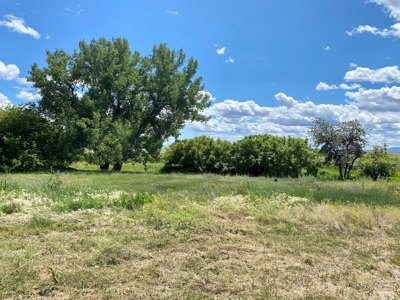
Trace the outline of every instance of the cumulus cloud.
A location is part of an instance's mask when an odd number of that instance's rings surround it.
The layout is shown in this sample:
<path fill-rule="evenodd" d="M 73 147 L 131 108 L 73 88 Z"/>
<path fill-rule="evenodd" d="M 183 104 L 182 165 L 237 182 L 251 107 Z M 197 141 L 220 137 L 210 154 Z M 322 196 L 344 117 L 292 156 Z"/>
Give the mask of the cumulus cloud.
<path fill-rule="evenodd" d="M 16 65 L 12 64 L 5 65 L 1 60 L 0 62 L 0 79 L 11 80 L 17 78 L 20 72 L 19 68 Z"/>
<path fill-rule="evenodd" d="M 329 51 L 330 49 L 329 45 L 328 47 L 327 45 L 326 47 L 322 49 L 325 51 Z"/>
<path fill-rule="evenodd" d="M 8 98 L 8 97 L 1 93 L 0 94 L 0 107 L 6 105 L 11 104 L 11 102 Z"/>
<path fill-rule="evenodd" d="M 12 30 L 13 31 L 18 33 L 31 35 L 33 37 L 39 39 L 41 36 L 37 31 L 30 27 L 26 27 L 25 25 L 25 21 L 22 19 L 9 14 L 5 16 L 7 20 L 0 21 L 0 26 L 4 26 Z"/>
<path fill-rule="evenodd" d="M 352 68 L 357 68 L 358 66 L 358 65 L 354 63 L 350 63 L 349 67 Z"/>
<path fill-rule="evenodd" d="M 206 91 L 200 91 L 199 93 L 202 99 L 204 97 L 208 97 L 209 100 L 213 102 L 217 99 L 214 97 L 213 96 L 210 92 Z"/>
<path fill-rule="evenodd" d="M 32 86 L 32 83 L 27 81 L 27 79 L 25 78 L 16 78 L 16 80 L 19 84 L 24 85 L 30 87 Z"/>
<path fill-rule="evenodd" d="M 379 5 L 383 5 L 385 9 L 391 18 L 393 18 L 397 20 L 400 20 L 400 1 L 398 0 L 370 0 L 370 1 Z"/>
<path fill-rule="evenodd" d="M 18 98 L 22 100 L 29 101 L 34 101 L 42 98 L 41 97 L 41 96 L 37 94 L 34 94 L 30 92 L 25 91 L 21 91 L 15 96 Z"/>
<path fill-rule="evenodd" d="M 370 129 L 372 133 L 370 140 L 371 144 L 387 142 L 391 145 L 399 145 L 400 125 L 400 116 L 398 112 L 400 108 L 400 87 L 376 90 L 365 90 L 361 89 L 357 92 L 346 92 L 346 96 L 354 101 L 343 105 L 323 104 L 316 104 L 310 101 L 302 102 L 281 92 L 275 95 L 275 99 L 280 106 L 261 106 L 251 100 L 242 102 L 230 99 L 214 104 L 204 112 L 212 117 L 208 122 L 199 122 L 187 123 L 186 128 L 203 134 L 225 136 L 232 136 L 236 139 L 251 134 L 262 134 L 266 133 L 284 136 L 290 135 L 294 136 L 307 137 L 309 128 L 314 118 L 319 117 L 329 122 L 334 123 L 357 119 L 361 122 L 363 126 Z"/>
<path fill-rule="evenodd" d="M 167 10 L 163 11 L 166 13 L 174 14 L 176 15 L 179 13 L 177 11 Z"/>
<path fill-rule="evenodd" d="M 398 114 L 400 110 L 400 87 L 396 86 L 389 87 L 385 87 L 378 89 L 365 89 L 361 88 L 357 91 L 353 92 L 346 92 L 345 95 L 347 97 L 354 100 L 354 105 L 356 105 L 361 109 L 367 110 L 371 112 L 379 111 L 380 112 L 393 112 Z"/>
<path fill-rule="evenodd" d="M 320 82 L 316 87 L 316 90 L 321 91 L 332 90 L 337 89 L 339 88 L 335 85 L 334 84 L 330 85 L 324 82 Z"/>
<path fill-rule="evenodd" d="M 188 124 L 186 128 L 201 132 L 221 133 L 248 134 L 253 134 L 270 133 L 280 135 L 285 135 L 306 136 L 308 127 L 312 125 L 312 120 L 317 116 L 331 122 L 341 121 L 351 119 L 355 116 L 359 115 L 357 106 L 352 104 L 340 105 L 335 105 L 323 104 L 317 105 L 310 101 L 304 102 L 300 102 L 289 96 L 283 93 L 279 93 L 274 96 L 280 105 L 277 107 L 263 107 L 251 100 L 243 102 L 228 99 L 220 103 L 216 103 L 204 112 L 213 118 L 206 123 L 196 122 Z"/>
<path fill-rule="evenodd" d="M 230 57 L 224 62 L 230 63 L 234 63 L 235 61 L 236 60 Z"/>
<path fill-rule="evenodd" d="M 346 90 L 351 90 L 359 88 L 361 88 L 361 85 L 359 84 L 354 84 L 350 85 L 343 83 L 344 84 L 340 84 L 339 87 L 340 88 Z"/>
<path fill-rule="evenodd" d="M 373 69 L 358 67 L 354 70 L 347 72 L 344 77 L 345 81 L 362 82 L 369 82 L 373 83 L 380 82 L 387 83 L 400 82 L 400 71 L 398 66 L 389 66 L 391 67 L 386 67 L 378 69 Z"/>
<path fill-rule="evenodd" d="M 219 49 L 216 50 L 217 54 L 221 55 L 225 53 L 226 49 L 226 47 L 221 47 L 223 48 Z"/>

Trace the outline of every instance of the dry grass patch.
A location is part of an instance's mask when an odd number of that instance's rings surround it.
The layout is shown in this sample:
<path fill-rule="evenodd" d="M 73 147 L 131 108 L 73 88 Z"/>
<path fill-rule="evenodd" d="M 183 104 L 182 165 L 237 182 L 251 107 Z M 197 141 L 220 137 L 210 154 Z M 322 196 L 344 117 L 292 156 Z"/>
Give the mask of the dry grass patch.
<path fill-rule="evenodd" d="M 400 274 L 400 209 L 395 207 L 371 207 L 361 204 L 342 205 L 325 203 L 317 204 L 301 197 L 291 197 L 281 193 L 265 199 L 247 196 L 214 197 L 203 203 L 197 203 L 179 195 L 159 196 L 132 209 L 118 207 L 80 210 L 60 213 L 45 209 L 45 205 L 34 205 L 22 211 L 0 215 L 0 299 L 24 298 L 35 299 L 55 298 L 60 299 L 396 299 L 400 296 L 398 287 Z M 109 193 L 115 202 L 121 194 Z"/>

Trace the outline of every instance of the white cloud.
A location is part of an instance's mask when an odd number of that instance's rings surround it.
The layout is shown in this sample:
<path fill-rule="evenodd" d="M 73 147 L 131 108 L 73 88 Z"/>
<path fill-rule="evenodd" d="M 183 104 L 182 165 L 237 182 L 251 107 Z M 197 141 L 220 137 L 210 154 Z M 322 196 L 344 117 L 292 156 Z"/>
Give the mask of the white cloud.
<path fill-rule="evenodd" d="M 289 108 L 291 108 L 298 104 L 298 101 L 291 97 L 286 95 L 283 93 L 279 93 L 275 95 L 275 99 L 279 102 L 281 106 Z"/>
<path fill-rule="evenodd" d="M 165 13 L 168 13 L 177 15 L 179 13 L 177 11 L 167 10 L 165 10 Z"/>
<path fill-rule="evenodd" d="M 213 102 L 217 99 L 211 95 L 213 94 L 209 93 L 211 92 L 205 91 L 200 91 L 199 93 L 202 98 L 205 96 L 207 96 L 209 100 L 211 100 Z"/>
<path fill-rule="evenodd" d="M 230 57 L 224 62 L 230 63 L 234 63 L 235 61 L 236 60 Z"/>
<path fill-rule="evenodd" d="M 400 134 L 400 116 L 397 111 L 382 111 L 373 107 L 373 111 L 369 111 L 370 107 L 366 105 L 366 99 L 364 94 L 359 96 L 360 101 L 343 105 L 321 104 L 316 104 L 310 101 L 305 102 L 301 102 L 283 93 L 277 93 L 274 98 L 279 102 L 279 107 L 267 106 L 261 106 L 251 100 L 242 102 L 228 99 L 222 102 L 213 105 L 205 111 L 205 114 L 213 117 L 206 123 L 199 122 L 187 123 L 186 128 L 200 133 L 206 133 L 210 135 L 219 135 L 241 137 L 251 134 L 262 134 L 266 133 L 284 136 L 290 135 L 304 137 L 308 137 L 308 128 L 313 125 L 312 121 L 315 117 L 319 117 L 331 123 L 335 123 L 345 121 L 357 119 L 361 122 L 364 127 L 371 129 L 371 135 L 370 140 L 371 144 L 387 142 L 391 145 L 400 145 L 398 137 Z M 387 103 L 380 103 L 383 108 Z"/>
<path fill-rule="evenodd" d="M 358 66 L 358 65 L 354 63 L 350 63 L 349 67 L 352 68 L 357 68 Z"/>
<path fill-rule="evenodd" d="M 354 34 L 360 34 L 366 32 L 384 37 L 400 37 L 400 23 L 397 22 L 388 29 L 387 28 L 380 30 L 377 28 L 369 25 L 359 26 L 356 28 L 354 28 L 350 31 L 346 31 L 347 34 L 351 36 Z M 376 4 L 384 6 L 385 11 L 387 12 L 390 17 L 400 22 L 400 0 L 370 0 L 368 1 Z"/>
<path fill-rule="evenodd" d="M 0 79 L 4 79 L 9 80 L 15 79 L 19 75 L 20 71 L 18 67 L 16 65 L 12 64 L 5 65 L 1 60 L 0 62 Z"/>
<path fill-rule="evenodd" d="M 216 50 L 217 54 L 221 55 L 225 53 L 226 47 L 221 47 L 223 48 L 219 49 Z"/>
<path fill-rule="evenodd" d="M 316 87 L 316 90 L 321 91 L 332 90 L 337 89 L 339 88 L 335 85 L 334 84 L 330 85 L 324 82 L 320 82 Z"/>
<path fill-rule="evenodd" d="M 378 28 L 367 25 L 363 26 L 362 27 L 361 25 L 356 28 L 354 28 L 350 31 L 346 31 L 346 33 L 350 36 L 357 33 L 359 34 L 365 32 L 371 32 L 369 33 L 375 34 L 379 31 Z"/>
<path fill-rule="evenodd" d="M 0 94 L 0 107 L 4 105 L 12 104 L 11 103 L 11 102 L 8 98 L 8 97 L 1 93 Z"/>
<path fill-rule="evenodd" d="M 380 82 L 387 83 L 400 82 L 400 71 L 398 66 L 389 66 L 391 67 L 386 67 L 378 69 L 373 69 L 358 67 L 354 70 L 347 72 L 344 77 L 345 81 L 362 82 L 369 82 L 373 83 Z"/>
<path fill-rule="evenodd" d="M 359 26 L 356 28 L 354 28 L 350 31 L 346 31 L 346 33 L 350 36 L 354 35 L 355 34 L 360 34 L 366 32 L 368 32 L 372 34 L 377 35 L 384 37 L 400 37 L 400 23 L 396 23 L 390 27 L 391 29 L 386 28 L 382 30 L 379 30 L 378 28 L 370 26 L 370 25 Z"/>
<path fill-rule="evenodd" d="M 21 91 L 15 96 L 18 98 L 22 100 L 29 101 L 34 101 L 42 98 L 41 97 L 41 96 L 37 94 L 33 94 L 29 92 L 25 91 Z"/>
<path fill-rule="evenodd" d="M 353 104 L 358 106 L 361 109 L 367 110 L 373 112 L 379 111 L 380 112 L 393 112 L 398 114 L 400 110 L 400 86 L 394 86 L 390 87 L 385 87 L 378 89 L 368 89 L 368 90 L 360 88 L 357 92 L 346 92 L 345 96 L 356 101 Z"/>
<path fill-rule="evenodd" d="M 30 35 L 35 38 L 39 39 L 41 37 L 39 33 L 37 31 L 30 27 L 26 27 L 25 25 L 25 21 L 22 19 L 9 14 L 5 16 L 8 21 L 4 20 L 0 22 L 0 26 L 4 26 L 10 29 L 15 32 L 17 32 L 22 34 L 26 34 Z"/>
<path fill-rule="evenodd" d="M 187 128 L 191 129 L 195 131 L 217 133 L 230 133 L 247 135 L 254 134 L 269 133 L 279 135 L 307 136 L 308 127 L 312 125 L 312 119 L 318 116 L 330 122 L 334 122 L 351 119 L 358 115 L 358 108 L 352 104 L 342 105 L 332 105 L 326 104 L 316 105 L 309 101 L 302 103 L 283 93 L 279 93 L 275 95 L 275 99 L 280 103 L 280 107 L 264 107 L 260 106 L 253 101 L 249 101 L 241 102 L 233 100 L 226 100 L 221 103 L 217 103 L 205 111 L 205 113 L 214 117 L 206 123 L 196 122 L 187 124 Z"/>
<path fill-rule="evenodd" d="M 327 51 L 331 49 L 330 48 L 329 46 L 325 46 L 327 47 L 323 48 L 323 50 Z"/>
<path fill-rule="evenodd" d="M 383 5 L 385 9 L 389 14 L 390 17 L 396 19 L 396 20 L 400 20 L 400 1 L 398 0 L 370 0 L 370 1 L 379 5 Z"/>
<path fill-rule="evenodd" d="M 27 79 L 25 78 L 16 78 L 16 80 L 19 84 L 29 86 L 27 87 L 31 87 L 32 85 L 32 83 L 27 81 Z"/>
<path fill-rule="evenodd" d="M 46 38 L 47 40 L 51 38 L 51 35 L 50 37 L 47 33 L 46 36 Z"/>
<path fill-rule="evenodd" d="M 339 88 L 346 90 L 351 90 L 359 88 L 361 88 L 361 85 L 357 84 L 348 85 L 344 83 L 342 84 L 341 85 L 340 83 Z"/>

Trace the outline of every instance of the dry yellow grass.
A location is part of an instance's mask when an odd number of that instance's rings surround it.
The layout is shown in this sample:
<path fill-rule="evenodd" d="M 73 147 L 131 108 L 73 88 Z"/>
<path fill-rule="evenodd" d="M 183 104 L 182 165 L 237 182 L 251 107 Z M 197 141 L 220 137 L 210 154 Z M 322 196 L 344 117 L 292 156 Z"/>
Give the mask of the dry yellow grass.
<path fill-rule="evenodd" d="M 346 205 L 316 204 L 305 199 L 278 194 L 268 199 L 253 199 L 241 196 L 219 197 L 210 198 L 209 202 L 198 204 L 181 197 L 159 197 L 153 202 L 133 211 L 122 209 L 90 209 L 67 213 L 55 213 L 45 208 L 52 203 L 35 199 L 36 206 L 29 202 L 29 195 L 14 200 L 21 211 L 0 217 L 0 298 L 5 299 L 267 299 L 396 299 L 400 297 L 399 281 L 400 273 L 400 209 L 395 207 L 370 207 L 360 204 Z"/>

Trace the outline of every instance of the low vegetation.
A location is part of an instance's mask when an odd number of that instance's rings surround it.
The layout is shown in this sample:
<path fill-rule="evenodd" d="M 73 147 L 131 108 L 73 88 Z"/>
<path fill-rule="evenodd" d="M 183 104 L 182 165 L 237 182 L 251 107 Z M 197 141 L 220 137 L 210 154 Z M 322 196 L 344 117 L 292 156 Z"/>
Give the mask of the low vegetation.
<path fill-rule="evenodd" d="M 179 170 L 184 170 L 194 172 L 202 172 L 218 174 L 233 174 L 257 176 L 298 177 L 305 174 L 317 176 L 318 167 L 322 164 L 322 160 L 316 149 L 311 149 L 307 139 L 288 137 L 280 137 L 267 134 L 243 137 L 243 139 L 233 143 L 219 139 L 215 140 L 211 137 L 203 136 L 198 136 L 191 139 L 186 139 L 176 142 L 167 148 L 163 157 L 165 161 L 165 170 L 170 170 L 177 166 Z"/>
<path fill-rule="evenodd" d="M 342 182 L 322 180 L 307 176 L 296 179 L 281 179 L 277 182 L 270 178 L 233 176 L 165 174 L 157 173 L 160 165 L 149 165 L 147 173 L 139 169 L 117 173 L 104 173 L 87 170 L 69 173 L 8 175 L 0 178 L 0 299 L 24 298 L 39 299 L 50 297 L 60 299 L 367 299 L 397 299 L 400 295 L 398 278 L 400 274 L 400 201 L 400 184 L 396 182 L 359 180 Z"/>

